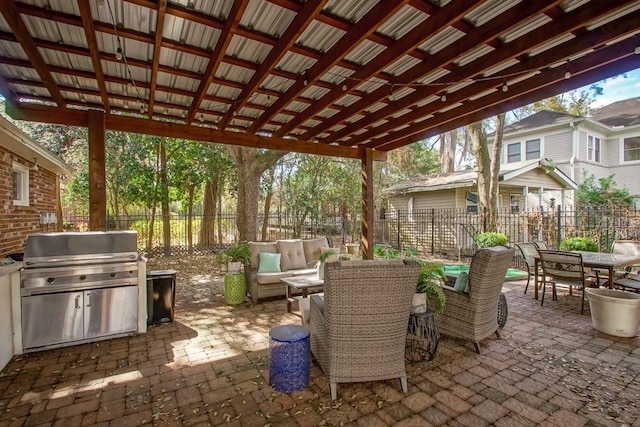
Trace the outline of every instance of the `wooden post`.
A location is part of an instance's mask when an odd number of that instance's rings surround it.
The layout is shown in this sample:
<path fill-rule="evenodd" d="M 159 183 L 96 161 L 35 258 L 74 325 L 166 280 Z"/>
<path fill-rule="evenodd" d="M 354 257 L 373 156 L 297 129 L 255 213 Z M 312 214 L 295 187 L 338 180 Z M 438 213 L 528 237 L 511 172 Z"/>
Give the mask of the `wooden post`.
<path fill-rule="evenodd" d="M 374 247 L 374 208 L 373 185 L 373 156 L 372 149 L 367 148 L 360 150 L 362 166 L 361 165 L 362 188 L 362 229 L 361 246 L 363 259 L 373 259 Z"/>
<path fill-rule="evenodd" d="M 106 172 L 105 139 L 105 117 L 104 113 L 96 111 L 90 111 L 88 115 L 89 155 L 89 200 L 90 208 L 89 229 L 93 231 L 106 231 L 106 193 L 105 176 Z"/>

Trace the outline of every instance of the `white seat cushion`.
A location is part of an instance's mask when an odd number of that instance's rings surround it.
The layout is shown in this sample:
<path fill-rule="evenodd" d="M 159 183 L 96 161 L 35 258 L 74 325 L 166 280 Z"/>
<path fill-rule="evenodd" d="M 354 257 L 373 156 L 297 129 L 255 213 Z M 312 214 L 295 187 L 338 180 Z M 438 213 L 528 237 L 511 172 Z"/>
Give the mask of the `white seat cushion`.
<path fill-rule="evenodd" d="M 310 268 L 310 269 L 290 270 L 289 269 L 288 273 L 292 273 L 293 276 L 297 276 L 316 275 L 319 269 L 315 268 Z"/>
<path fill-rule="evenodd" d="M 257 273 L 256 277 L 258 284 L 270 284 L 279 283 L 281 279 L 288 277 L 292 277 L 291 271 L 287 272 L 267 273 Z"/>

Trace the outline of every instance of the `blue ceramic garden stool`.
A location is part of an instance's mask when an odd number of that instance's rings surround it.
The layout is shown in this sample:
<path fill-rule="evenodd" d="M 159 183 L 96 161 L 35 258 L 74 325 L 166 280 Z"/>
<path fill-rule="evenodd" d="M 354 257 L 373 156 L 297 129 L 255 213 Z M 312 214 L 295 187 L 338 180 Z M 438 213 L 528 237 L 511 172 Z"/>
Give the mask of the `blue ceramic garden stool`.
<path fill-rule="evenodd" d="M 270 359 L 269 382 L 277 391 L 288 393 L 302 390 L 308 386 L 310 378 L 310 332 L 307 328 L 297 325 L 283 325 L 271 329 L 269 333 L 270 339 Z"/>

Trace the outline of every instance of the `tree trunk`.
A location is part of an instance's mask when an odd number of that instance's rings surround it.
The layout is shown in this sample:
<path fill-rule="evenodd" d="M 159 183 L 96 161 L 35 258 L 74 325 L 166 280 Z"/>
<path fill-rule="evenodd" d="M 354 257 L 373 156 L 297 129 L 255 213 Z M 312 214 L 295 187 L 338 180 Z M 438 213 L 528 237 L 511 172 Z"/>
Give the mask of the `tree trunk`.
<path fill-rule="evenodd" d="M 503 144 L 503 132 L 505 121 L 505 114 L 503 113 L 496 116 L 496 130 L 492 150 L 491 163 L 490 186 L 488 212 L 489 230 L 493 231 L 497 231 L 498 225 L 498 208 L 499 186 L 500 155 Z"/>
<path fill-rule="evenodd" d="M 217 176 L 215 180 L 207 182 L 205 185 L 203 201 L 203 213 L 199 239 L 199 245 L 207 247 L 213 245 L 215 242 L 215 220 L 217 203 L 218 181 Z"/>
<path fill-rule="evenodd" d="M 264 219 L 263 219 L 261 235 L 261 240 L 265 241 L 267 240 L 267 236 L 269 221 L 269 216 L 271 203 L 273 195 L 273 190 L 275 178 L 275 168 L 271 168 L 269 178 L 269 185 L 267 189 L 267 193 L 265 199 L 263 214 Z"/>
<path fill-rule="evenodd" d="M 162 138 L 159 142 L 160 146 L 160 165 L 159 174 L 160 180 L 161 202 L 163 229 L 163 248 L 165 256 L 169 256 L 171 249 L 170 220 L 169 198 L 168 191 L 167 161 L 165 141 Z"/>
<path fill-rule="evenodd" d="M 440 135 L 440 158 L 442 166 L 442 172 L 447 173 L 454 172 L 455 168 L 455 164 L 456 138 L 456 132 L 455 130 Z"/>
<path fill-rule="evenodd" d="M 283 152 L 270 150 L 263 151 L 253 148 L 234 146 L 225 146 L 234 162 L 237 169 L 238 181 L 236 218 L 240 241 L 256 240 L 257 236 L 257 223 L 258 205 L 260 190 L 260 180 L 263 172 L 273 165 L 282 157 L 287 153 Z"/>
<path fill-rule="evenodd" d="M 195 185 L 191 184 L 188 187 L 188 194 L 189 192 L 188 201 L 188 209 L 187 228 L 188 250 L 188 254 L 193 254 L 193 205 L 195 189 Z"/>
<path fill-rule="evenodd" d="M 487 145 L 483 122 L 480 121 L 466 126 L 472 141 L 476 155 L 478 172 L 478 206 L 481 217 L 480 225 L 483 231 L 488 231 L 488 224 L 486 216 L 487 210 L 489 206 L 491 178 L 491 163 Z"/>

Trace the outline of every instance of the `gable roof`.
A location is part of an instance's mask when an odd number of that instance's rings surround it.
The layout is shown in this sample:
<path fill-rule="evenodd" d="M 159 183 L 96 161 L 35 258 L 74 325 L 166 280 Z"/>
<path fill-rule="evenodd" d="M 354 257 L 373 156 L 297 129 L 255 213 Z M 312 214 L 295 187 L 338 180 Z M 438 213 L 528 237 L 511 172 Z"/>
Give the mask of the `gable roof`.
<path fill-rule="evenodd" d="M 564 113 L 546 110 L 542 110 L 534 114 L 512 124 L 505 126 L 504 131 L 505 134 L 524 130 L 533 129 L 545 126 L 568 124 L 577 120 L 584 119 L 583 117 Z"/>
<path fill-rule="evenodd" d="M 640 125 L 640 97 L 636 97 L 612 103 L 599 109 L 593 111 L 591 117 L 594 120 L 612 127 L 617 126 L 629 126 Z"/>
<path fill-rule="evenodd" d="M 458 171 L 451 173 L 440 173 L 430 174 L 426 176 L 407 180 L 390 187 L 385 191 L 391 195 L 395 195 L 431 191 L 442 190 L 465 187 L 470 187 L 477 184 L 477 169 L 472 170 Z M 525 163 L 516 163 L 501 165 L 501 169 L 499 173 L 499 182 L 503 183 L 536 169 L 541 168 L 556 180 L 561 187 L 565 189 L 576 189 L 577 185 L 566 174 L 556 167 L 548 167 L 553 164 L 546 159 L 542 159 Z"/>
<path fill-rule="evenodd" d="M 38 166 L 46 169 L 58 174 L 68 174 L 73 170 L 57 156 L 34 140 L 8 120 L 0 115 L 0 146 L 20 156 L 29 161 L 33 161 L 38 160 Z"/>

